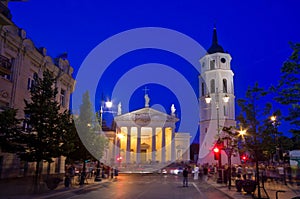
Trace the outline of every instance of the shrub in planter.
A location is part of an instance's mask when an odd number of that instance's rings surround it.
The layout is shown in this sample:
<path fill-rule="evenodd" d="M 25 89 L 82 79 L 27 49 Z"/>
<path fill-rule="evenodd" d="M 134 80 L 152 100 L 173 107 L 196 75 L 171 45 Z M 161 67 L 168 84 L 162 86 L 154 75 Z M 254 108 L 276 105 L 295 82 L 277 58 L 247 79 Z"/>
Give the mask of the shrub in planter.
<path fill-rule="evenodd" d="M 235 184 L 237 189 L 237 192 L 241 192 L 243 185 L 243 180 L 235 180 Z"/>
<path fill-rule="evenodd" d="M 62 181 L 63 181 L 61 178 L 57 177 L 53 177 L 51 178 L 47 178 L 49 179 L 45 180 L 47 187 L 51 190 L 55 190 L 53 189 L 57 188 L 58 184 Z"/>
<path fill-rule="evenodd" d="M 256 182 L 253 180 L 244 180 L 243 184 L 242 186 L 244 191 L 248 194 L 250 194 L 255 191 L 256 187 Z"/>

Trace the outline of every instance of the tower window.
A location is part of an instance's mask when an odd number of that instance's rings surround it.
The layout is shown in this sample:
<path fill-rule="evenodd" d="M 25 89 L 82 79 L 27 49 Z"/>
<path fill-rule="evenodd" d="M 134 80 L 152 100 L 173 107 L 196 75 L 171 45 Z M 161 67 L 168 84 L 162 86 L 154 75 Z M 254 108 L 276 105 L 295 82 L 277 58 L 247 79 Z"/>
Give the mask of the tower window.
<path fill-rule="evenodd" d="M 210 82 L 210 89 L 211 93 L 215 93 L 215 81 L 213 78 Z"/>
<path fill-rule="evenodd" d="M 215 60 L 211 60 L 210 63 L 210 70 L 214 70 L 215 68 Z"/>
<path fill-rule="evenodd" d="M 221 58 L 221 62 L 224 63 L 226 63 L 226 59 L 225 58 Z"/>
<path fill-rule="evenodd" d="M 223 79 L 223 93 L 228 93 L 227 84 L 227 80 L 225 79 Z"/>

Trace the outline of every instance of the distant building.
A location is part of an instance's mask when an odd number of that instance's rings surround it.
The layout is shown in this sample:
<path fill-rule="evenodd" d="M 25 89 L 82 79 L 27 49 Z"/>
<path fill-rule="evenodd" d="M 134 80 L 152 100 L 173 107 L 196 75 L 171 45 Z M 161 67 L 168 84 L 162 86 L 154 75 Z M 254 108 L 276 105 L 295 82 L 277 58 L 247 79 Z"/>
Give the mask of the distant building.
<path fill-rule="evenodd" d="M 190 133 L 175 132 L 175 123 L 179 120 L 172 111 L 170 115 L 156 110 L 152 108 L 150 108 L 148 102 L 149 98 L 148 95 L 145 99 L 145 107 L 128 113 L 117 115 L 114 119 L 116 126 L 116 131 L 106 131 L 106 135 L 110 140 L 108 149 L 104 154 L 102 162 L 103 162 L 114 167 L 118 167 L 120 171 L 129 172 L 152 171 L 160 169 L 174 162 L 190 162 L 190 140 L 191 138 Z"/>
<path fill-rule="evenodd" d="M 73 70 L 67 59 L 67 54 L 63 54 L 53 59 L 52 57 L 48 56 L 46 48 L 38 48 L 34 45 L 33 41 L 27 38 L 26 31 L 16 26 L 11 20 L 11 15 L 7 5 L 8 1 L 1 1 L 0 4 L 0 60 L 0 111 L 9 108 L 18 109 L 17 118 L 24 118 L 24 114 L 23 110 L 25 105 L 24 100 L 30 100 L 30 88 L 33 86 L 35 77 L 41 77 L 44 71 L 47 69 L 52 72 L 57 80 L 56 86 L 58 90 L 57 101 L 60 103 L 61 111 L 69 109 L 70 96 L 73 91 L 75 81 L 72 76 Z M 0 178 L 6 178 L 10 177 L 23 176 L 25 171 L 26 175 L 30 175 L 35 164 L 21 161 L 19 159 L 16 155 L 2 152 L 0 147 Z M 51 169 L 51 173 L 58 172 L 64 172 L 64 158 L 56 158 Z M 26 128 L 25 122 L 22 127 Z"/>

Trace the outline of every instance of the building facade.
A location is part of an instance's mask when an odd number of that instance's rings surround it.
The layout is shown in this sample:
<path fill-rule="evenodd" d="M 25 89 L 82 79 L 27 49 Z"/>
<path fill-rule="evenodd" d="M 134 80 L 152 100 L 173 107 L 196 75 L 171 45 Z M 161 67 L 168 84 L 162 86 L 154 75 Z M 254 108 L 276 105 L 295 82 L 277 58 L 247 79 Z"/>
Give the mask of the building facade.
<path fill-rule="evenodd" d="M 18 118 L 24 118 L 24 112 L 23 112 L 25 105 L 24 100 L 30 100 L 30 90 L 34 83 L 35 77 L 42 77 L 43 71 L 47 70 L 51 71 L 57 81 L 56 86 L 58 90 L 58 94 L 56 99 L 60 104 L 60 110 L 63 111 L 69 109 L 70 96 L 73 91 L 75 81 L 72 76 L 73 70 L 68 61 L 65 54 L 62 55 L 55 58 L 48 56 L 46 48 L 39 48 L 35 46 L 32 40 L 28 39 L 25 30 L 18 27 L 11 21 L 11 16 L 7 6 L 8 1 L 1 1 L 0 4 L 4 11 L 0 15 L 0 21 L 1 25 L 0 32 L 0 110 L 3 110 L 7 108 L 13 108 L 18 110 L 17 115 Z M 26 172 L 29 174 L 33 171 L 34 165 L 30 163 L 20 161 L 18 157 L 14 154 L 4 153 L 0 151 L 0 178 L 14 177 L 22 175 Z M 54 160 L 53 168 L 51 168 L 51 172 L 64 172 L 64 159 L 59 158 Z"/>
<path fill-rule="evenodd" d="M 146 107 L 127 113 L 118 115 L 113 119 L 116 124 L 116 132 L 105 132 L 110 141 L 109 148 L 104 156 L 104 163 L 117 167 L 122 171 L 134 172 L 138 169 L 149 172 L 160 169 L 174 162 L 186 162 L 190 160 L 190 141 L 191 137 L 189 133 L 183 133 L 175 132 L 175 125 L 179 120 L 174 113 L 168 114 L 158 111 L 149 107 L 146 102 Z"/>
<path fill-rule="evenodd" d="M 231 69 L 231 58 L 230 54 L 225 52 L 222 46 L 218 44 L 216 27 L 215 29 L 214 27 L 212 43 L 211 47 L 207 50 L 207 54 L 200 59 L 201 69 L 201 74 L 199 77 L 199 92 L 200 128 L 200 140 L 198 162 L 200 164 L 206 164 L 204 163 L 214 164 L 218 162 L 214 158 L 214 154 L 212 150 L 218 139 L 223 136 L 222 129 L 224 127 L 236 127 L 235 114 L 235 103 L 233 71 Z M 223 149 L 221 152 L 221 160 L 222 164 L 227 163 L 228 159 Z M 238 154 L 232 158 L 232 163 L 239 163 L 240 161 Z M 207 99 L 212 100 L 208 103 Z"/>

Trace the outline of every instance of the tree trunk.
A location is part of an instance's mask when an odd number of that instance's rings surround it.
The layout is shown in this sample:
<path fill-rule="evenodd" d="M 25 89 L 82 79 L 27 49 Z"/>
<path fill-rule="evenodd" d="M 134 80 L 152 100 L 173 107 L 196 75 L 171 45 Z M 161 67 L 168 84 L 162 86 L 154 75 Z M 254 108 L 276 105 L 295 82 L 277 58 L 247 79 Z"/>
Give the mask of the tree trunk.
<path fill-rule="evenodd" d="M 40 161 L 36 161 L 36 167 L 34 179 L 33 186 L 33 191 L 34 193 L 38 193 L 39 191 L 39 179 L 40 171 L 39 173 L 40 165 Z"/>
<path fill-rule="evenodd" d="M 48 179 L 50 175 L 51 163 L 52 162 L 48 162 L 47 169 L 47 174 L 46 179 Z"/>
<path fill-rule="evenodd" d="M 228 177 L 228 189 L 231 190 L 231 152 L 229 156 L 228 154 L 228 173 L 227 171 Z"/>

